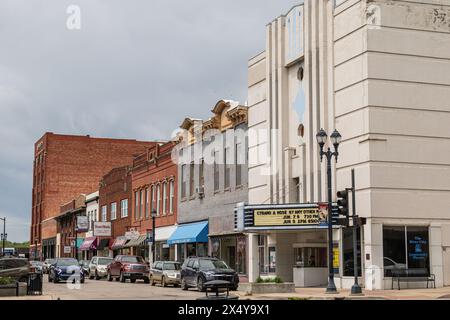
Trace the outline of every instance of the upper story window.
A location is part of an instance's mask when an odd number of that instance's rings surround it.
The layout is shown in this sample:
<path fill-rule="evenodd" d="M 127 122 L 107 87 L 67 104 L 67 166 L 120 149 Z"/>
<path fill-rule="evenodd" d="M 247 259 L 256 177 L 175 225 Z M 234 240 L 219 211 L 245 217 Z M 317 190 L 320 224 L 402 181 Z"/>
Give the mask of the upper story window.
<path fill-rule="evenodd" d="M 125 199 L 121 200 L 121 217 L 123 218 L 128 217 L 128 199 Z"/>
<path fill-rule="evenodd" d="M 184 163 L 181 167 L 181 196 L 182 198 L 186 198 L 186 166 Z"/>
<path fill-rule="evenodd" d="M 200 187 L 204 187 L 204 159 L 201 159 L 199 167 L 199 185 Z"/>
<path fill-rule="evenodd" d="M 160 207 L 161 201 L 161 195 L 160 184 L 158 184 L 156 188 L 156 211 L 158 216 L 160 215 L 160 211 L 161 205 Z"/>
<path fill-rule="evenodd" d="M 219 153 L 218 151 L 214 151 L 214 162 L 213 166 L 214 174 L 214 191 L 218 191 L 220 187 L 219 180 L 219 173 L 220 175 L 219 168 L 219 157 Z"/>
<path fill-rule="evenodd" d="M 138 220 L 139 218 L 139 193 L 137 190 L 135 193 L 135 220 Z"/>
<path fill-rule="evenodd" d="M 149 214 L 150 206 L 149 202 L 150 200 L 150 193 L 149 195 L 150 189 L 148 188 L 146 188 L 145 193 L 145 218 L 149 218 Z"/>
<path fill-rule="evenodd" d="M 153 184 L 151 187 L 151 196 L 150 207 L 151 205 L 150 211 L 154 211 L 153 210 L 155 207 L 155 187 Z"/>
<path fill-rule="evenodd" d="M 117 203 L 115 202 L 113 203 L 111 203 L 111 220 L 115 220 L 117 217 Z"/>
<path fill-rule="evenodd" d="M 165 215 L 167 214 L 167 182 L 163 182 L 162 187 L 162 214 Z"/>
<path fill-rule="evenodd" d="M 106 222 L 107 220 L 107 207 L 105 204 L 103 207 L 102 205 L 101 212 L 101 216 L 102 222 Z"/>
<path fill-rule="evenodd" d="M 236 175 L 236 186 L 241 186 L 242 184 L 242 175 L 243 165 L 242 161 L 243 157 L 243 152 L 242 143 L 236 143 L 235 161 Z"/>
<path fill-rule="evenodd" d="M 189 180 L 190 196 L 192 197 L 194 194 L 195 189 L 194 174 L 195 167 L 194 162 L 191 162 L 190 166 L 189 175 Z"/>
<path fill-rule="evenodd" d="M 169 183 L 169 212 L 170 214 L 174 213 L 174 180 L 171 180 Z"/>
<path fill-rule="evenodd" d="M 141 190 L 140 193 L 140 200 L 139 215 L 139 219 L 142 219 L 144 214 L 145 206 L 145 190 Z"/>
<path fill-rule="evenodd" d="M 230 183 L 231 165 L 231 159 L 230 152 L 231 154 L 231 150 L 229 147 L 225 149 L 224 158 L 224 165 L 225 169 L 224 176 L 224 187 L 225 189 L 230 188 Z"/>

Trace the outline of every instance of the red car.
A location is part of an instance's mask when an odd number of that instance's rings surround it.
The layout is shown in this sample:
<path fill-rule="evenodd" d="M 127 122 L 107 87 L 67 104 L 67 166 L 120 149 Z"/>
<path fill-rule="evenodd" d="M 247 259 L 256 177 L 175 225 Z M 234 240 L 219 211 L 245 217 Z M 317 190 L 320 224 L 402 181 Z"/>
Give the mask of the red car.
<path fill-rule="evenodd" d="M 116 281 L 125 282 L 128 278 L 132 284 L 138 279 L 144 280 L 145 283 L 149 283 L 149 266 L 142 257 L 138 256 L 119 255 L 114 258 L 114 261 L 107 266 L 107 280 L 112 281 L 116 277 Z"/>

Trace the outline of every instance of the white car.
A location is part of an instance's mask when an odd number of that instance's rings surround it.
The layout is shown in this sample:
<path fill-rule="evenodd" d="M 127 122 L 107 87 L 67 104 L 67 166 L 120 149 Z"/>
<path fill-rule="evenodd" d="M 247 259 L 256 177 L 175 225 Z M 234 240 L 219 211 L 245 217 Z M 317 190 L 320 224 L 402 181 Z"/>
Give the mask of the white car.
<path fill-rule="evenodd" d="M 56 262 L 56 259 L 45 259 L 44 263 L 43 261 L 42 272 L 46 274 L 47 273 L 49 272 L 50 266 Z"/>
<path fill-rule="evenodd" d="M 89 264 L 89 279 L 94 279 L 99 280 L 102 278 L 107 276 L 107 267 L 112 261 L 113 263 L 113 259 L 108 257 L 102 257 L 94 256 L 91 260 Z"/>

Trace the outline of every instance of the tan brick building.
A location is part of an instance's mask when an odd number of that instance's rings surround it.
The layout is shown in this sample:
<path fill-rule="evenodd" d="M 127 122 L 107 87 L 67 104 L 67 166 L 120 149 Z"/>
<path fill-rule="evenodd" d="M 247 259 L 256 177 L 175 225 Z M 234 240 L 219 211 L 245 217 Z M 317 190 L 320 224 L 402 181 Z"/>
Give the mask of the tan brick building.
<path fill-rule="evenodd" d="M 62 135 L 51 133 L 45 133 L 35 144 L 33 171 L 32 214 L 30 236 L 30 253 L 34 254 L 36 244 L 38 256 L 42 258 L 42 246 L 48 246 L 47 255 L 54 256 L 56 247 L 56 222 L 53 218 L 59 214 L 60 206 L 82 193 L 87 194 L 98 189 L 98 185 L 100 178 L 113 168 L 132 163 L 134 156 L 143 152 L 155 142 L 149 142 L 121 139 L 93 138 L 85 136 Z"/>

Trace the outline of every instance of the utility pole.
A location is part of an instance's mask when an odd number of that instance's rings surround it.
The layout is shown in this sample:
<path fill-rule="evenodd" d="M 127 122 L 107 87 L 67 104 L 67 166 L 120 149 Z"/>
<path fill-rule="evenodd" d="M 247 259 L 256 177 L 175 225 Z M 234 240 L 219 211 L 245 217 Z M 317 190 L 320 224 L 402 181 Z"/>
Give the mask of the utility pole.
<path fill-rule="evenodd" d="M 2 218 L 0 218 L 0 220 L 3 220 L 3 233 L 1 234 L 2 236 L 2 256 L 5 256 L 5 243 L 7 238 L 6 229 L 6 217 Z"/>

